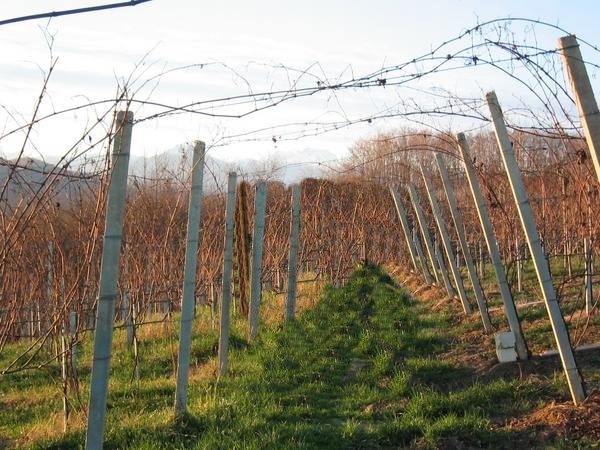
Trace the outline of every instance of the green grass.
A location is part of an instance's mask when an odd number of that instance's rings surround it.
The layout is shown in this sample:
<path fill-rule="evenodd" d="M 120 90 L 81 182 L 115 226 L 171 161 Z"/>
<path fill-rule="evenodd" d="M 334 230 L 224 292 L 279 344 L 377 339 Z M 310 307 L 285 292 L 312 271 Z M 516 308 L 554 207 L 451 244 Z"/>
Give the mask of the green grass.
<path fill-rule="evenodd" d="M 141 381 L 133 380 L 132 358 L 123 348 L 123 335 L 117 334 L 110 387 L 106 448 L 196 448 L 200 449 L 317 448 L 514 448 L 523 438 L 502 425 L 508 420 L 564 394 L 564 385 L 551 378 L 481 380 L 473 369 L 442 358 L 457 337 L 449 311 L 431 312 L 422 304 L 410 305 L 404 292 L 397 290 L 378 267 L 360 268 L 343 288 L 326 288 L 320 301 L 287 324 L 271 320 L 254 343 L 246 344 L 242 320 L 236 320 L 232 334 L 229 375 L 219 380 L 215 377 L 216 333 L 205 327 L 194 334 L 188 416 L 176 420 L 171 412 L 174 389 L 173 359 L 176 351 L 176 329 L 142 341 Z M 63 436 L 51 426 L 59 426 L 60 400 L 57 367 L 49 377 L 45 371 L 33 371 L 0 377 L 0 434 L 12 443 L 37 448 L 81 448 L 84 440 L 83 412 L 76 415 L 74 429 Z M 87 404 L 90 342 L 83 346 L 81 380 L 81 405 Z M 0 357 L 3 366 L 23 348 L 15 345 Z M 201 315 L 196 322 L 208 320 Z"/>

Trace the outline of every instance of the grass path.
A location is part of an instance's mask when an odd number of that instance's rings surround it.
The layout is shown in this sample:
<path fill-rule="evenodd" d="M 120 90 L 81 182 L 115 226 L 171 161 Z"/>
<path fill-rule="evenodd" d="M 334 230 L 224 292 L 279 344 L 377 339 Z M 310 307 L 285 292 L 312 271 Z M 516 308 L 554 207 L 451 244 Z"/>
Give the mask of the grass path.
<path fill-rule="evenodd" d="M 536 448 L 535 435 L 512 432 L 506 425 L 510 418 L 528 412 L 554 397 L 564 388 L 560 381 L 499 379 L 482 383 L 473 370 L 439 358 L 452 344 L 453 330 L 448 312 L 432 312 L 418 303 L 410 305 L 405 294 L 397 289 L 380 269 L 369 267 L 358 270 L 345 287 L 327 289 L 315 308 L 302 312 L 296 320 L 285 325 L 275 324 L 263 329 L 258 340 L 250 346 L 234 336 L 231 354 L 230 375 L 217 382 L 210 376 L 193 375 L 190 387 L 190 416 L 178 422 L 173 420 L 170 411 L 173 388 L 167 370 L 161 375 L 160 364 L 155 364 L 155 379 L 148 373 L 144 374 L 146 381 L 132 391 L 125 382 L 111 392 L 106 448 L 205 448 L 209 449 L 312 448 L 340 449 L 353 448 Z M 56 440 L 37 441 L 34 446 L 46 448 L 79 448 L 84 440 L 81 429 Z M 199 361 L 214 356 L 214 340 L 198 337 L 194 345 L 195 356 Z M 551 443 L 556 448 L 587 448 L 588 442 L 569 442 L 559 437 Z M 163 361 L 167 366 L 171 357 L 166 348 L 156 347 Z"/>

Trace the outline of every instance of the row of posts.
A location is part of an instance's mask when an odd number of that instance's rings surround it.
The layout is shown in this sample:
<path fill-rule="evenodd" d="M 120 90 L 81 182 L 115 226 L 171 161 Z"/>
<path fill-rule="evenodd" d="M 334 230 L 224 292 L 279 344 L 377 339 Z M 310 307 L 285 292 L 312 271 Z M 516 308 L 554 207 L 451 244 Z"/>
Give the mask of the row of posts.
<path fill-rule="evenodd" d="M 86 449 L 101 449 L 103 445 L 110 361 L 119 264 L 133 116 L 130 111 L 120 111 L 116 118 L 116 130 L 112 152 L 112 174 L 108 189 L 106 222 L 100 276 L 100 282 L 94 343 L 86 441 Z M 184 415 L 187 410 L 187 397 L 195 301 L 197 258 L 200 239 L 201 205 L 205 147 L 204 142 L 196 141 L 194 148 L 191 187 L 189 201 L 178 354 L 174 408 L 177 415 Z M 225 376 L 228 368 L 228 351 L 234 240 L 234 220 L 236 199 L 237 177 L 233 172 L 228 175 L 225 230 L 225 242 L 220 318 L 218 355 L 219 365 L 219 376 Z M 265 181 L 256 184 L 249 314 L 249 339 L 255 338 L 258 330 L 260 301 L 262 286 L 262 263 L 267 191 Z M 292 199 L 287 291 L 285 306 L 285 320 L 294 319 L 297 285 L 297 270 L 300 223 L 300 186 L 295 184 L 292 188 Z M 134 327 L 127 321 L 128 339 L 134 342 Z M 128 296 L 124 295 L 124 302 L 128 303 Z M 135 319 L 128 315 L 128 321 Z"/>
<path fill-rule="evenodd" d="M 526 190 L 517 164 L 499 103 L 494 92 L 489 92 L 486 97 L 493 121 L 497 142 L 515 201 L 554 334 L 556 343 L 573 400 L 576 404 L 586 399 L 583 382 L 575 361 L 567 329 L 558 302 L 547 260 L 541 244 Z M 488 250 L 498 283 L 506 317 L 515 339 L 515 347 L 518 357 L 523 360 L 530 356 L 523 334 L 496 240 L 471 160 L 465 134 L 458 134 L 457 144 L 462 157 L 466 176 L 473 197 Z M 410 228 L 405 208 L 397 191 L 392 187 L 391 191 L 406 240 L 414 270 L 421 271 L 427 283 L 431 283 L 434 279 L 439 283 L 440 275 L 449 297 L 456 297 L 456 292 L 449 281 L 447 271 L 441 258 L 436 258 L 429 229 L 415 188 L 410 182 L 407 187 L 419 229 L 429 257 L 430 267 L 423 257 L 423 251 L 414 229 Z M 436 160 L 454 225 L 465 261 L 485 331 L 489 333 L 492 329 L 488 310 L 464 235 L 464 228 L 442 158 L 437 154 Z M 430 181 L 421 167 L 421 172 L 433 214 L 464 312 L 470 314 L 470 308 L 460 273 L 458 269 L 447 230 Z M 591 308 L 592 288 L 589 245 L 586 239 L 586 308 Z"/>
<path fill-rule="evenodd" d="M 497 143 L 508 178 L 551 324 L 556 343 L 573 401 L 577 405 L 586 398 L 583 381 L 575 360 L 568 332 L 553 284 L 548 262 L 540 239 L 528 196 L 516 160 L 501 108 L 495 93 L 491 92 L 485 96 L 491 115 Z M 530 356 L 523 334 L 496 240 L 471 159 L 466 137 L 462 133 L 457 135 L 457 145 L 463 161 L 466 176 L 476 208 L 488 251 L 500 290 L 506 316 L 510 329 L 514 336 L 517 355 L 522 361 Z M 559 39 L 559 48 L 572 85 L 597 177 L 600 182 L 600 117 L 587 72 L 575 36 L 567 36 Z M 415 214 L 417 223 L 428 254 L 431 270 L 423 256 L 419 235 L 409 224 L 405 208 L 397 191 L 392 188 L 391 191 L 406 240 L 413 269 L 421 272 L 428 284 L 434 280 L 439 283 L 439 273 L 449 296 L 454 297 L 456 293 L 449 282 L 447 271 L 441 258 L 434 258 L 435 253 L 416 189 L 409 183 L 408 192 Z M 464 228 L 442 158 L 437 154 L 436 161 L 450 209 L 453 222 L 465 261 L 485 331 L 492 331 L 486 304 L 464 235 Z M 458 292 L 459 298 L 466 314 L 470 314 L 470 307 L 466 297 L 463 282 L 454 259 L 447 230 L 443 222 L 440 210 L 429 180 L 421 168 L 423 179 L 434 217 Z M 590 241 L 586 238 L 584 248 L 585 260 L 586 312 L 591 312 L 593 297 Z M 518 290 L 522 289 L 522 268 L 520 258 L 517 264 Z"/>

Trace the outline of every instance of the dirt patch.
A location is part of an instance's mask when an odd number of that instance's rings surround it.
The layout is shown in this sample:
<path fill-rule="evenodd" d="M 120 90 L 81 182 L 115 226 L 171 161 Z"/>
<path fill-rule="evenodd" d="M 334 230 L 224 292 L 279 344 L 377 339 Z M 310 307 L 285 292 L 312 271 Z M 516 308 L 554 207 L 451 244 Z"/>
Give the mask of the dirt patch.
<path fill-rule="evenodd" d="M 384 402 L 378 402 L 372 403 L 362 408 L 362 412 L 365 413 L 370 413 L 383 411 L 387 409 L 388 405 Z"/>
<path fill-rule="evenodd" d="M 562 436 L 571 439 L 580 439 L 584 437 L 593 441 L 600 442 L 600 389 L 593 390 L 586 400 L 580 406 L 575 406 L 570 402 L 558 403 L 554 402 L 526 416 L 510 421 L 507 426 L 511 430 L 521 432 L 534 430 L 556 436 Z"/>

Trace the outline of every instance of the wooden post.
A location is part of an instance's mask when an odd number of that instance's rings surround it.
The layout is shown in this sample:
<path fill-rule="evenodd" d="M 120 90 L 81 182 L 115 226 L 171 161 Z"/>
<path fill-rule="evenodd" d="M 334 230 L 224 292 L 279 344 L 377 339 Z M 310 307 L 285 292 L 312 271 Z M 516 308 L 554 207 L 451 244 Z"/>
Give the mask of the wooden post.
<path fill-rule="evenodd" d="M 510 288 L 502 262 L 497 242 L 491 224 L 487 208 L 485 204 L 479 183 L 476 177 L 475 170 L 469 153 L 468 146 L 465 135 L 461 133 L 457 135 L 458 146 L 462 157 L 466 175 L 477 211 L 480 223 L 488 251 L 496 277 L 504 307 L 505 314 L 511 331 L 515 335 L 516 351 L 520 360 L 527 360 L 529 357 L 529 352 L 523 334 Z"/>
<path fill-rule="evenodd" d="M 443 221 L 441 211 L 433 190 L 433 187 L 423 171 L 423 167 L 421 165 L 421 172 L 433 214 L 442 242 L 448 263 L 450 266 L 451 271 L 462 306 L 466 315 L 473 313 L 471 309 L 464 286 L 463 281 L 456 263 L 451 241 L 450 240 L 447 229 Z"/>
<path fill-rule="evenodd" d="M 235 246 L 234 254 L 237 279 L 237 285 L 239 296 L 239 311 L 242 316 L 249 317 L 250 276 L 250 246 L 251 240 L 249 230 L 248 194 L 249 184 L 243 180 L 237 187 L 235 222 L 234 230 L 235 234 L 234 242 Z"/>
<path fill-rule="evenodd" d="M 200 227 L 202 207 L 202 191 L 205 151 L 205 144 L 201 141 L 195 141 L 193 153 L 191 186 L 189 198 L 185 259 L 184 264 L 184 278 L 183 282 L 179 338 L 179 345 L 174 406 L 176 415 L 184 415 L 187 410 L 187 394 L 191 347 L 191 340 L 194 314 L 197 267 L 197 256 L 200 238 Z"/>
<path fill-rule="evenodd" d="M 493 330 L 486 303 L 484 296 L 469 249 L 464 230 L 464 225 L 458 207 L 457 201 L 443 160 L 440 154 L 436 154 L 436 161 L 448 203 L 461 250 L 463 257 L 472 286 L 482 321 L 484 329 L 486 333 L 491 333 Z"/>
<path fill-rule="evenodd" d="M 113 143 L 111 176 L 108 189 L 106 218 L 99 285 L 99 294 L 95 332 L 87 426 L 86 445 L 86 450 L 101 450 L 103 446 L 109 373 L 114 319 L 115 304 L 117 296 L 117 286 L 123 223 L 124 217 L 129 157 L 133 119 L 133 113 L 129 111 L 118 111 L 115 124 L 117 128 Z"/>
<path fill-rule="evenodd" d="M 573 400 L 576 405 L 582 402 L 586 396 L 582 380 L 574 357 L 569 335 L 559 306 L 550 271 L 537 231 L 535 221 L 526 190 L 519 170 L 500 106 L 493 90 L 485 96 L 491 113 L 498 145 L 508 178 L 531 255 L 554 334 L 556 342 Z"/>
<path fill-rule="evenodd" d="M 262 285 L 262 264 L 264 244 L 265 217 L 266 215 L 266 199 L 267 193 L 266 184 L 263 180 L 256 184 L 255 191 L 253 228 L 252 251 L 251 290 L 249 324 L 249 340 L 256 338 L 259 322 L 259 312 L 261 299 Z"/>
<path fill-rule="evenodd" d="M 224 376 L 228 368 L 228 346 L 230 322 L 231 289 L 232 275 L 233 254 L 234 236 L 234 217 L 236 201 L 236 194 L 237 176 L 235 172 L 230 172 L 228 176 L 228 191 L 226 209 L 226 227 L 224 253 L 224 261 L 222 285 L 222 291 L 220 311 L 220 331 L 218 351 L 219 365 L 219 376 Z"/>
<path fill-rule="evenodd" d="M 575 35 L 570 35 L 559 38 L 558 44 L 567 73 L 575 96 L 575 100 L 581 119 L 586 139 L 598 180 L 600 181 L 600 114 L 581 52 Z"/>
<path fill-rule="evenodd" d="M 299 241 L 300 221 L 300 206 L 301 188 L 299 184 L 292 185 L 292 206 L 290 238 L 290 245 L 288 265 L 288 279 L 285 318 L 287 320 L 293 319 L 295 314 L 295 310 L 297 283 L 297 262 Z"/>

